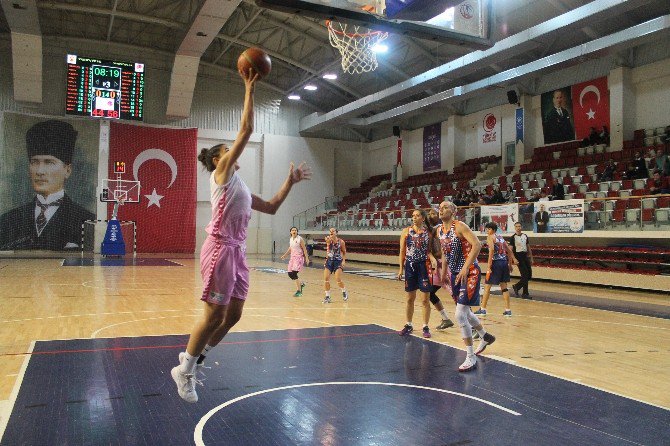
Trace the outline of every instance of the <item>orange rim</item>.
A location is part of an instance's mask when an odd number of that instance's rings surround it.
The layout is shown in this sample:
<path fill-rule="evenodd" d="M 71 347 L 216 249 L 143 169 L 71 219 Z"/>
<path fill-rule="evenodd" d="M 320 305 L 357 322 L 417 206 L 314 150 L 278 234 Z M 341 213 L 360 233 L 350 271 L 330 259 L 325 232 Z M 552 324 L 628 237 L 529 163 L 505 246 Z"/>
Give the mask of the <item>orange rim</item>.
<path fill-rule="evenodd" d="M 340 31 L 336 29 L 331 26 L 332 21 L 330 20 L 326 20 L 326 24 L 328 29 L 335 33 L 339 35 L 346 35 L 347 37 L 354 38 L 358 38 L 362 37 L 378 35 L 386 32 L 381 31 L 373 31 L 365 33 L 349 33 L 342 31 Z"/>

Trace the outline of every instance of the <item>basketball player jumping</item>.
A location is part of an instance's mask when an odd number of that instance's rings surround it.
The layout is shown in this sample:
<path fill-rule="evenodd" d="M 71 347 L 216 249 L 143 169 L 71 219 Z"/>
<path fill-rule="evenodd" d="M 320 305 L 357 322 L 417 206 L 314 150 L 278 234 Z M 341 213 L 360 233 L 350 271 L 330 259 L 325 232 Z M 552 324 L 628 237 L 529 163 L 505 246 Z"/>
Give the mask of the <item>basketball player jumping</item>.
<path fill-rule="evenodd" d="M 251 68 L 246 74 L 240 70 L 245 86 L 244 105 L 239 132 L 231 148 L 221 144 L 202 150 L 198 158 L 211 173 L 210 182 L 212 209 L 212 219 L 206 228 L 208 235 L 201 250 L 200 265 L 204 288 L 201 300 L 204 300 L 204 315 L 192 332 L 185 352 L 179 353 L 179 365 L 171 369 L 171 375 L 176 383 L 180 397 L 188 402 L 195 403 L 198 399 L 195 387 L 195 373 L 197 362 L 202 363 L 208 351 L 219 343 L 228 332 L 240 319 L 249 288 L 249 271 L 245 257 L 245 247 L 248 226 L 252 209 L 273 215 L 285 199 L 294 184 L 311 177 L 310 169 L 303 164 L 297 168 L 291 163 L 287 179 L 274 197 L 268 201 L 252 194 L 236 171 L 239 167 L 237 161 L 244 149 L 253 130 L 254 102 L 253 95 L 258 76 Z"/>
<path fill-rule="evenodd" d="M 470 307 L 479 304 L 480 281 L 481 272 L 476 260 L 481 248 L 481 244 L 469 227 L 462 222 L 455 219 L 456 206 L 447 200 L 440 204 L 439 211 L 439 216 L 442 223 L 437 232 L 443 253 L 442 262 L 442 278 L 443 282 L 449 281 L 456 306 L 455 318 L 459 325 L 467 352 L 466 358 L 458 371 L 465 372 L 475 369 L 477 365 L 477 355 L 483 352 L 487 345 L 491 344 L 495 341 L 495 337 L 486 331 L 477 317 L 473 313 Z M 473 350 L 472 328 L 479 333 L 481 339 L 476 351 Z"/>

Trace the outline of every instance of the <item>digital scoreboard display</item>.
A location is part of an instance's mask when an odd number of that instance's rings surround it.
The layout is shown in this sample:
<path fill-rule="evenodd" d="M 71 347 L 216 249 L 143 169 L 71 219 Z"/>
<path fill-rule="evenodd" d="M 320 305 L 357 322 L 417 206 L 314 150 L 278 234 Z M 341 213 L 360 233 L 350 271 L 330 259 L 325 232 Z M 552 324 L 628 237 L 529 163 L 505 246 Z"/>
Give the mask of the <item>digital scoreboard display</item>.
<path fill-rule="evenodd" d="M 69 54 L 67 58 L 67 80 L 66 115 L 72 115 L 143 121 L 144 79 L 144 64 L 96 59 Z"/>

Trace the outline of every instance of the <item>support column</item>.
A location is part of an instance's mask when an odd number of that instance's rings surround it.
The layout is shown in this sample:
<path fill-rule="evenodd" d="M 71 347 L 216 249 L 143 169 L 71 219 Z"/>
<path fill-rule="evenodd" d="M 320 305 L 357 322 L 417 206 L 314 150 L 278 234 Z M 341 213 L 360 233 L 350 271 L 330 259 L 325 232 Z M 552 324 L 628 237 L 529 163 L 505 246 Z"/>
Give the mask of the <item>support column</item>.
<path fill-rule="evenodd" d="M 627 67 L 619 67 L 611 71 L 608 77 L 608 85 L 610 97 L 610 146 L 615 150 L 623 149 L 623 141 L 633 139 L 634 131 L 634 118 L 636 111 L 634 107 L 635 102 L 634 91 L 632 80 L 632 70 Z"/>

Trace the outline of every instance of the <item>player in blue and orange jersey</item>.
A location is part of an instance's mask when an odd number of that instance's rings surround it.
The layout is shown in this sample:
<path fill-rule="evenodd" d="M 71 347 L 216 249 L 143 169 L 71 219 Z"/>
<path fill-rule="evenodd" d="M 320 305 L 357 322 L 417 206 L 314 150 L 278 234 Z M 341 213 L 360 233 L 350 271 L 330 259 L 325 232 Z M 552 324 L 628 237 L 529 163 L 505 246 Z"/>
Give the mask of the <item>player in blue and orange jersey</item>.
<path fill-rule="evenodd" d="M 413 331 L 412 321 L 417 288 L 422 294 L 423 316 L 423 337 L 430 338 L 431 336 L 428 325 L 430 317 L 430 307 L 429 294 L 432 290 L 431 269 L 436 267 L 436 261 L 431 252 L 432 234 L 432 228 L 425 210 L 413 210 L 412 219 L 413 225 L 403 230 L 400 239 L 399 265 L 398 280 L 402 280 L 404 269 L 405 289 L 407 293 L 406 310 L 407 323 L 399 333 L 401 336 L 408 335 Z"/>
<path fill-rule="evenodd" d="M 471 310 L 471 305 L 479 305 L 480 297 L 479 293 L 481 272 L 476 260 L 481 248 L 481 244 L 475 235 L 467 225 L 455 219 L 456 206 L 447 200 L 440 204 L 439 215 L 441 222 L 437 232 L 443 254 L 442 261 L 442 276 L 443 282 L 449 281 L 453 297 L 456 303 L 455 318 L 460 327 L 467 352 L 466 359 L 458 370 L 464 372 L 475 369 L 477 362 L 476 355 L 484 351 L 487 345 L 491 344 L 495 341 L 495 337 L 486 331 L 477 317 Z M 481 340 L 476 351 L 473 350 L 472 328 L 479 333 Z"/>

